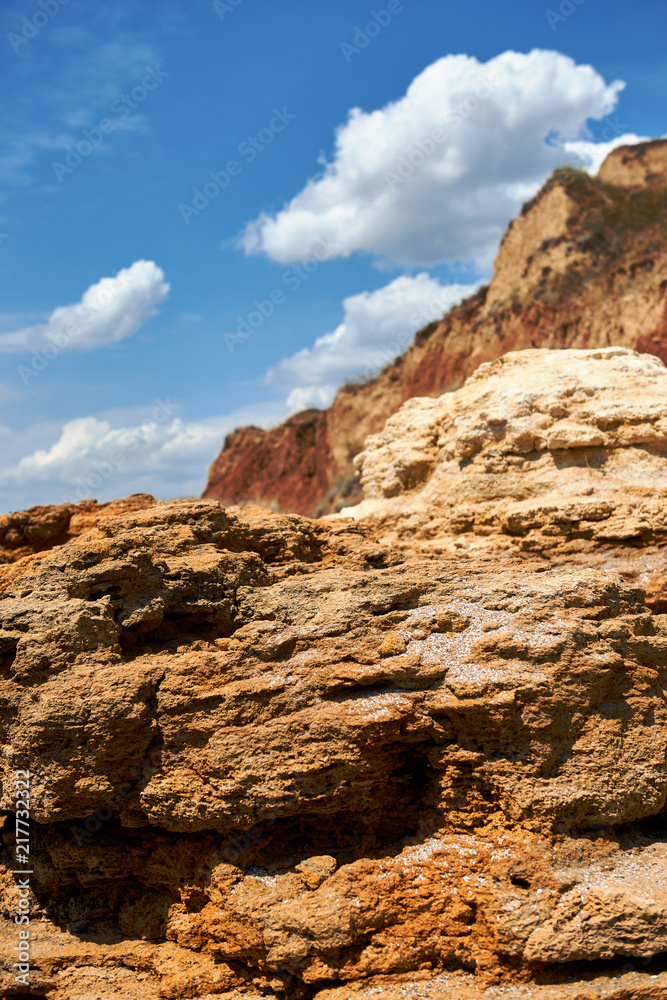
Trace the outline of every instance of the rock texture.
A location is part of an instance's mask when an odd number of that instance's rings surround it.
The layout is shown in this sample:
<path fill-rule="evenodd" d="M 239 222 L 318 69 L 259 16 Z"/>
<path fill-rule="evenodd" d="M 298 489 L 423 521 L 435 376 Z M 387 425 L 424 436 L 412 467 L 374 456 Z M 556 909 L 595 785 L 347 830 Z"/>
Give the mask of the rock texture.
<path fill-rule="evenodd" d="M 642 143 L 628 147 L 619 147 L 610 154 L 600 168 L 599 179 L 604 183 L 619 187 L 636 188 L 644 186 L 655 187 L 664 186 L 664 181 L 667 174 L 667 142 L 662 140 Z"/>
<path fill-rule="evenodd" d="M 16 769 L 31 770 L 32 995 L 57 1000 L 232 997 L 340 1000 L 350 997 L 637 998 L 667 997 L 667 978 L 659 954 L 667 950 L 665 811 L 667 792 L 667 619 L 648 610 L 642 590 L 617 576 L 584 569 L 546 569 L 537 557 L 498 564 L 493 552 L 412 559 L 375 541 L 372 527 L 347 519 L 317 521 L 201 501 L 157 504 L 101 518 L 85 533 L 8 564 L 0 581 L 0 726 L 2 730 L 3 955 L 11 955 L 15 937 L 13 780 Z M 20 995 L 7 962 L 3 996 Z"/>
<path fill-rule="evenodd" d="M 45 551 L 88 532 L 103 518 L 130 511 L 143 509 L 157 502 L 150 494 L 136 494 L 129 497 L 102 504 L 89 500 L 76 504 L 37 506 L 24 511 L 0 515 L 0 566 L 12 563 L 32 553 Z"/>
<path fill-rule="evenodd" d="M 267 506 L 314 516 L 333 511 L 362 499 L 352 462 L 368 435 L 381 431 L 387 418 L 413 396 L 439 396 L 442 392 L 456 389 L 482 364 L 511 351 L 533 348 L 595 348 L 617 345 L 667 358 L 667 140 L 614 149 L 595 178 L 573 169 L 559 169 L 510 226 L 499 251 L 490 285 L 417 334 L 410 349 L 370 382 L 341 387 L 330 409 L 300 414 L 270 432 L 246 427 L 229 436 L 211 469 L 205 495 L 229 503 L 261 502 Z"/>
<path fill-rule="evenodd" d="M 383 433 L 370 437 L 357 460 L 367 500 L 343 513 L 372 521 L 380 539 L 403 549 L 441 553 L 494 551 L 498 559 L 524 554 L 537 555 L 552 565 L 578 564 L 617 570 L 644 588 L 654 610 L 667 610 L 666 568 L 667 514 L 667 369 L 658 358 L 621 348 L 593 350 L 529 351 L 511 353 L 484 365 L 457 391 L 437 398 L 414 398 L 388 420 Z"/>

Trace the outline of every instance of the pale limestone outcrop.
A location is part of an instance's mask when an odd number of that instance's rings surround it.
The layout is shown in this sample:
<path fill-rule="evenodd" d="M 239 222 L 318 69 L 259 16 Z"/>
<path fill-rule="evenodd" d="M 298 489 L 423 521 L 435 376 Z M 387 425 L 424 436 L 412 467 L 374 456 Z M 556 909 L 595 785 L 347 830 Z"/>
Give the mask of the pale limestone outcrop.
<path fill-rule="evenodd" d="M 619 347 L 586 351 L 531 350 L 512 353 L 480 367 L 461 389 L 437 398 L 414 398 L 388 420 L 383 432 L 368 439 L 358 461 L 367 500 L 340 513 L 374 523 L 379 539 L 426 551 L 492 550 L 496 553 L 532 552 L 553 559 L 567 556 L 597 567 L 603 559 L 645 587 L 651 599 L 659 599 L 664 583 L 661 548 L 667 539 L 667 370 L 659 359 Z"/>

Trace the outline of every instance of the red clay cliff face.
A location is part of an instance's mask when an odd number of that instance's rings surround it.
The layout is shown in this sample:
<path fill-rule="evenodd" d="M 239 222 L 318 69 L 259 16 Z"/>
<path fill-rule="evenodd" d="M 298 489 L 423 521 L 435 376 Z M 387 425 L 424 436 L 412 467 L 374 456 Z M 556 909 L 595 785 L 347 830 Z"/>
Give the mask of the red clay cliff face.
<path fill-rule="evenodd" d="M 478 366 L 511 351 L 533 348 L 592 348 L 619 345 L 667 359 L 667 253 L 663 247 L 667 226 L 667 141 L 659 141 L 616 149 L 606 160 L 597 179 L 572 169 L 559 169 L 511 225 L 501 245 L 490 285 L 417 334 L 411 348 L 368 384 L 341 387 L 330 409 L 301 413 L 274 429 L 243 428 L 230 435 L 212 467 L 204 496 L 230 503 L 260 502 L 271 507 L 313 516 L 333 511 L 362 499 L 352 462 L 368 435 L 381 431 L 387 418 L 412 396 L 436 396 L 459 387 Z"/>
<path fill-rule="evenodd" d="M 316 510 L 329 489 L 329 468 L 320 457 L 329 453 L 327 434 L 327 411 L 311 409 L 293 416 L 276 428 L 268 432 L 253 426 L 240 428 L 226 437 L 223 449 L 211 470 L 205 497 L 215 498 L 223 485 L 232 482 L 237 485 L 228 493 L 228 502 L 238 504 L 260 502 L 274 508 L 295 511 Z"/>

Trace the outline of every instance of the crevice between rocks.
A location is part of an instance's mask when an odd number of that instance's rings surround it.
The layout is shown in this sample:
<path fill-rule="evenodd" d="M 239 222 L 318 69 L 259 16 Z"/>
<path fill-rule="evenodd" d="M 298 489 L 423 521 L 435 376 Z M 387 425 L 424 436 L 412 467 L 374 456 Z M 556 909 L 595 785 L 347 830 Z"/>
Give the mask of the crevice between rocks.
<path fill-rule="evenodd" d="M 7 678 L 12 677 L 11 670 L 16 658 L 18 646 L 18 637 L 7 635 L 0 635 L 0 676 Z"/>
<path fill-rule="evenodd" d="M 535 985 L 563 985 L 570 982 L 589 981 L 601 977 L 613 977 L 631 972 L 639 972 L 654 975 L 667 971 L 667 952 L 659 952 L 643 958 L 626 955 L 618 955 L 608 959 L 584 959 L 558 965 L 536 964 L 530 967 Z"/>

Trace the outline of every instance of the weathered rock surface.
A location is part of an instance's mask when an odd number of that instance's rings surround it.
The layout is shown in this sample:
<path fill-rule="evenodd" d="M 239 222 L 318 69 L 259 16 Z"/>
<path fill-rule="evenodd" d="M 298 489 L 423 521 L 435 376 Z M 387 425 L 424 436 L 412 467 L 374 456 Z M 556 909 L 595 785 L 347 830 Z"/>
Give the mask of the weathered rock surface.
<path fill-rule="evenodd" d="M 662 141 L 646 142 L 628 147 L 619 147 L 610 154 L 600 168 L 599 179 L 604 183 L 620 187 L 637 188 L 645 185 L 655 187 L 664 185 L 667 174 L 667 142 Z"/>
<path fill-rule="evenodd" d="M 76 504 L 68 504 L 33 507 L 25 511 L 0 515 L 0 566 L 17 561 L 27 555 L 47 550 L 86 533 L 97 525 L 100 520 L 122 513 L 144 509 L 155 504 L 157 500 L 148 494 L 136 494 L 129 497 L 101 504 L 92 499 Z"/>
<path fill-rule="evenodd" d="M 499 251 L 490 285 L 416 334 L 410 349 L 369 382 L 342 386 L 329 410 L 310 410 L 269 431 L 245 427 L 229 436 L 211 468 L 205 496 L 228 503 L 255 502 L 312 516 L 333 511 L 362 499 L 352 463 L 368 436 L 381 431 L 387 418 L 414 396 L 436 396 L 457 388 L 481 365 L 508 352 L 532 348 L 596 348 L 617 345 L 667 358 L 667 141 L 661 140 L 613 150 L 595 179 L 573 169 L 559 169 L 510 226 Z"/>
<path fill-rule="evenodd" d="M 667 950 L 664 808 L 667 792 L 667 618 L 649 613 L 641 590 L 613 575 L 507 559 L 500 570 L 493 555 L 408 559 L 374 541 L 371 528 L 352 520 L 316 521 L 200 501 L 160 504 L 99 519 L 86 533 L 5 566 L 0 585 L 0 726 L 2 733 L 4 955 L 11 954 L 17 898 L 13 877 L 13 778 L 16 769 L 31 769 L 33 994 L 56 1000 L 268 996 L 333 1000 L 359 996 L 651 998 L 667 995 L 667 980 L 656 954 Z M 8 969 L 4 995 L 20 995 Z"/>
<path fill-rule="evenodd" d="M 659 359 L 619 347 L 588 351 L 527 351 L 512 353 L 480 367 L 460 390 L 435 398 L 415 398 L 389 419 L 383 432 L 370 438 L 358 459 L 366 501 L 343 512 L 373 521 L 380 540 L 406 548 L 439 552 L 494 551 L 499 558 L 520 554 L 538 555 L 554 564 L 577 564 L 614 569 L 642 586 L 655 610 L 667 609 L 665 546 L 667 534 L 667 370 Z"/>

